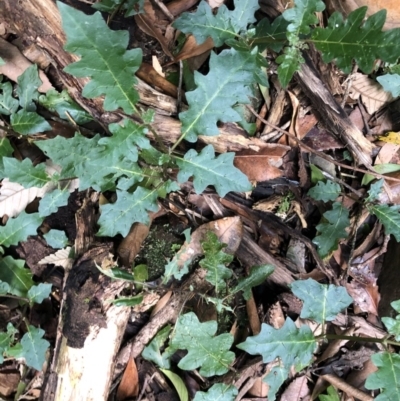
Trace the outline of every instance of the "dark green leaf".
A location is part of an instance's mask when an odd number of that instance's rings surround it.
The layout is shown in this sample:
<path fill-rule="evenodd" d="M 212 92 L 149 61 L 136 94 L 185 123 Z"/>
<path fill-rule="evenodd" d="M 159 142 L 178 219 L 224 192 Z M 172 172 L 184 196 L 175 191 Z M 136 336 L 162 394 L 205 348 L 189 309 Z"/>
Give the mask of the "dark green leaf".
<path fill-rule="evenodd" d="M 0 160 L 1 160 L 5 157 L 11 156 L 14 150 L 10 143 L 9 139 L 4 137 L 5 138 L 0 138 Z"/>
<path fill-rule="evenodd" d="M 311 40 L 322 53 L 323 59 L 326 64 L 336 58 L 336 63 L 344 72 L 349 73 L 353 65 L 353 59 L 357 63 L 360 69 L 365 73 L 370 73 L 374 65 L 376 59 L 380 59 L 386 62 L 395 63 L 400 55 L 400 49 L 398 45 L 400 38 L 400 29 L 393 29 L 383 32 L 382 30 L 386 17 L 386 10 L 382 10 L 371 16 L 365 20 L 367 7 L 360 7 L 349 14 L 348 19 L 344 22 L 341 13 L 336 12 L 330 16 L 327 28 L 316 28 L 313 32 Z"/>
<path fill-rule="evenodd" d="M 139 99 L 138 92 L 132 87 L 137 81 L 134 75 L 142 61 L 142 53 L 141 49 L 126 50 L 129 43 L 129 31 L 111 31 L 98 11 L 90 16 L 83 13 L 58 1 L 57 3 L 62 17 L 63 28 L 67 37 L 66 50 L 81 56 L 80 60 L 66 67 L 65 71 L 77 77 L 90 77 L 91 81 L 84 87 L 82 94 L 89 99 L 105 95 L 104 110 L 113 111 L 120 107 L 129 115 L 135 110 L 135 105 Z"/>
<path fill-rule="evenodd" d="M 18 243 L 27 239 L 29 235 L 37 235 L 37 229 L 41 224 L 43 219 L 39 215 L 38 213 L 27 214 L 26 212 L 22 212 L 15 218 L 9 219 L 6 225 L 0 227 L 0 245 L 7 247 L 11 245 L 17 245 Z"/>
<path fill-rule="evenodd" d="M 340 185 L 329 180 L 327 182 L 319 181 L 316 186 L 310 189 L 307 194 L 309 196 L 316 200 L 320 200 L 325 202 L 337 200 L 336 199 L 339 195 L 341 190 Z"/>
<path fill-rule="evenodd" d="M 26 297 L 29 290 L 34 284 L 32 279 L 32 275 L 30 271 L 24 267 L 25 262 L 22 260 L 13 259 L 10 255 L 0 259 L 0 280 L 7 283 L 9 286 L 9 292 L 10 294 L 22 297 Z"/>
<path fill-rule="evenodd" d="M 121 297 L 115 300 L 111 301 L 111 303 L 117 306 L 125 306 L 129 307 L 141 304 L 143 300 L 143 295 L 139 294 L 139 295 L 128 297 Z"/>
<path fill-rule="evenodd" d="M 19 100 L 21 107 L 27 111 L 36 111 L 36 106 L 34 102 L 38 100 L 39 95 L 38 88 L 43 84 L 39 77 L 37 66 L 33 64 L 24 71 L 17 79 L 18 83 L 17 90 L 16 90 Z"/>
<path fill-rule="evenodd" d="M 11 125 L 14 131 L 20 134 L 24 135 L 35 134 L 46 131 L 50 131 L 51 127 L 45 119 L 35 112 L 29 112 L 23 109 L 16 113 L 11 115 L 10 120 Z"/>
<path fill-rule="evenodd" d="M 113 204 L 108 204 L 101 206 L 101 215 L 98 224 L 100 225 L 100 229 L 97 235 L 104 236 L 108 236 L 113 237 L 119 233 L 125 237 L 128 233 L 133 223 L 138 222 L 145 224 L 149 223 L 148 211 L 152 211 L 154 212 L 158 210 L 157 199 L 157 194 L 156 190 L 149 190 L 139 186 L 133 194 L 123 191 L 117 190 L 117 201 Z"/>
<path fill-rule="evenodd" d="M 240 279 L 238 285 L 231 291 L 234 293 L 241 291 L 243 291 L 243 296 L 247 301 L 251 296 L 251 289 L 254 287 L 263 283 L 267 277 L 273 273 L 274 269 L 272 265 L 266 264 L 267 265 L 256 266 L 252 267 L 249 273 L 248 277 Z"/>
<path fill-rule="evenodd" d="M 47 174 L 45 170 L 45 164 L 43 163 L 33 166 L 32 161 L 27 158 L 21 161 L 14 158 L 3 158 L 3 164 L 4 168 L 2 172 L 4 176 L 3 178 L 8 178 L 12 182 L 17 183 L 21 185 L 25 188 L 36 187 L 42 187 L 48 183 L 51 179 Z"/>
<path fill-rule="evenodd" d="M 316 228 L 319 233 L 319 235 L 315 237 L 313 241 L 318 247 L 318 252 L 322 258 L 327 256 L 337 248 L 340 239 L 347 238 L 348 234 L 346 230 L 350 225 L 350 221 L 348 215 L 348 209 L 344 208 L 341 203 L 334 203 L 332 209 L 324 213 L 323 219 L 328 222 L 322 221 Z"/>
<path fill-rule="evenodd" d="M 195 192 L 200 193 L 209 185 L 213 185 L 218 193 L 222 197 L 231 191 L 246 191 L 251 189 L 251 185 L 246 176 L 235 167 L 233 165 L 234 153 L 225 153 L 215 157 L 214 149 L 211 145 L 207 145 L 199 154 L 193 149 L 189 150 L 183 158 L 176 157 L 177 164 L 180 168 L 178 175 L 178 182 L 185 182 L 192 176 L 194 177 L 193 181 Z"/>
<path fill-rule="evenodd" d="M 252 44 L 258 46 L 259 51 L 262 51 L 266 49 L 270 49 L 275 52 L 280 52 L 287 41 L 287 37 L 286 35 L 288 23 L 282 16 L 278 16 L 271 24 L 267 18 L 262 19 L 256 26 L 256 31 L 255 35 L 251 40 Z"/>
<path fill-rule="evenodd" d="M 293 77 L 294 73 L 300 69 L 300 65 L 305 62 L 302 56 L 299 48 L 295 46 L 290 47 L 285 47 L 283 54 L 277 57 L 276 61 L 279 65 L 278 69 L 277 69 L 279 81 L 285 89 Z"/>
<path fill-rule="evenodd" d="M 399 243 L 400 239 L 400 217 L 399 210 L 400 206 L 376 205 L 370 207 L 370 211 L 378 218 L 383 225 L 385 229 L 386 234 L 390 234 L 394 236 Z"/>
<path fill-rule="evenodd" d="M 196 315 L 192 312 L 179 316 L 176 324 L 174 334 L 172 338 L 172 347 L 176 349 L 184 349 L 188 350 L 188 354 L 179 362 L 178 367 L 185 370 L 193 370 L 201 367 L 199 373 L 206 377 L 217 375 L 222 375 L 228 371 L 235 358 L 235 354 L 229 350 L 233 342 L 233 335 L 226 333 L 216 336 L 217 328 L 217 322 L 211 321 L 200 323 Z"/>
<path fill-rule="evenodd" d="M 338 313 L 347 307 L 354 301 L 348 294 L 345 288 L 332 285 L 321 284 L 310 278 L 306 280 L 298 280 L 291 284 L 291 288 L 295 296 L 303 301 L 303 306 L 300 317 L 306 319 L 310 319 L 322 324 L 327 321 L 331 321 L 335 319 Z"/>

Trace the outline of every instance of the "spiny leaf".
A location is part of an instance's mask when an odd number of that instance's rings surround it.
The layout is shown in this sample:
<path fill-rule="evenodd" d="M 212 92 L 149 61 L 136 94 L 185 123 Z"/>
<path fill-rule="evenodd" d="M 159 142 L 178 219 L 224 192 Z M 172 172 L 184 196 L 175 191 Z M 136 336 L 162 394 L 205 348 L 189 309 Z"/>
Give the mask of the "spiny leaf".
<path fill-rule="evenodd" d="M 393 97 L 397 97 L 400 96 L 400 75 L 398 74 L 386 74 L 381 76 L 377 77 L 377 81 L 381 84 L 384 90 L 391 93 Z"/>
<path fill-rule="evenodd" d="M 243 295 L 246 301 L 250 298 L 251 294 L 251 289 L 256 286 L 262 284 L 268 276 L 272 274 L 274 270 L 273 266 L 268 264 L 264 265 L 258 266 L 253 266 L 250 271 L 248 276 L 244 278 L 240 279 L 238 285 L 234 288 L 232 292 L 235 293 L 243 290 Z"/>
<path fill-rule="evenodd" d="M 17 79 L 18 83 L 17 90 L 16 90 L 19 100 L 21 107 L 27 111 L 36 111 L 36 106 L 34 102 L 38 100 L 39 95 L 38 88 L 43 84 L 39 77 L 37 67 L 34 63 L 24 71 Z"/>
<path fill-rule="evenodd" d="M 249 86 L 253 84 L 256 79 L 257 55 L 257 48 L 250 52 L 240 52 L 233 49 L 228 50 L 224 50 L 218 55 L 211 51 L 210 64 L 209 62 L 210 70 L 206 76 L 201 74 L 196 71 L 194 75 L 197 88 L 193 91 L 185 93 L 189 106 L 188 110 L 179 114 L 179 117 L 182 123 L 182 137 L 191 142 L 195 142 L 198 135 L 218 135 L 219 131 L 216 125 L 218 121 L 225 122 L 233 122 L 240 121 L 242 117 L 231 107 L 238 103 L 249 103 L 249 97 L 251 93 Z"/>
<path fill-rule="evenodd" d="M 154 212 L 158 210 L 157 199 L 157 192 L 155 189 L 149 190 L 142 187 L 138 187 L 133 194 L 125 191 L 117 190 L 117 201 L 112 204 L 108 204 L 101 206 L 101 215 L 98 224 L 100 225 L 100 229 L 97 235 L 104 236 L 108 236 L 113 237 L 119 233 L 125 237 L 128 233 L 133 223 L 138 222 L 145 224 L 149 223 L 148 211 L 152 211 Z"/>
<path fill-rule="evenodd" d="M 295 281 L 291 286 L 294 295 L 304 302 L 300 317 L 306 319 L 310 319 L 322 324 L 326 321 L 330 321 L 334 320 L 339 312 L 340 312 L 352 303 L 353 299 L 348 294 L 345 288 L 332 285 L 327 285 L 321 284 L 310 278 L 311 279 Z"/>
<path fill-rule="evenodd" d="M 366 202 L 372 202 L 378 198 L 382 190 L 382 188 L 384 183 L 384 179 L 380 179 L 370 185 L 370 189 L 368 191 L 368 197 L 366 198 Z"/>
<path fill-rule="evenodd" d="M 17 111 L 19 104 L 18 100 L 14 99 L 12 96 L 12 86 L 10 82 L 3 82 L 5 83 L 0 83 L 0 89 L 3 93 L 0 93 L 0 114 L 10 115 L 15 113 Z"/>
<path fill-rule="evenodd" d="M 282 328 L 276 329 L 266 324 L 262 324 L 261 332 L 257 335 L 248 337 L 245 342 L 239 344 L 237 347 L 252 355 L 262 355 L 264 363 L 268 363 L 279 357 L 283 363 L 284 367 L 288 368 L 292 365 L 296 364 L 300 364 L 304 366 L 309 364 L 311 360 L 316 347 L 316 341 L 312 332 L 308 326 L 303 325 L 298 329 L 291 319 L 287 318 Z"/>
<path fill-rule="evenodd" d="M 128 179 L 131 186 L 137 182 L 141 181 L 143 177 L 141 170 L 136 162 L 137 154 L 128 148 L 129 152 L 122 145 L 112 149 L 107 145 L 109 142 L 118 141 L 113 137 L 100 139 L 100 135 L 96 135 L 93 139 L 86 138 L 77 133 L 73 138 L 68 139 L 58 136 L 56 138 L 38 142 L 37 145 L 54 163 L 62 166 L 61 178 L 70 178 L 79 177 L 79 189 L 83 190 L 91 187 L 99 191 L 111 190 L 115 188 L 115 182 L 119 177 L 124 176 Z M 123 131 L 118 131 L 114 135 L 123 134 Z M 125 144 L 122 139 L 119 144 Z"/>
<path fill-rule="evenodd" d="M 104 109 L 108 111 L 113 111 L 120 107 L 128 114 L 132 113 L 139 98 L 137 91 L 132 86 L 138 82 L 134 75 L 142 62 L 142 53 L 141 49 L 126 50 L 129 43 L 129 31 L 114 31 L 110 30 L 99 12 L 89 16 L 58 1 L 57 3 L 62 17 L 63 28 L 67 38 L 65 49 L 81 56 L 81 60 L 66 67 L 65 71 L 77 77 L 90 77 L 91 81 L 84 87 L 82 94 L 88 98 L 94 98 L 105 94 Z"/>
<path fill-rule="evenodd" d="M 262 51 L 266 49 L 270 49 L 275 52 L 280 52 L 287 41 L 287 27 L 290 23 L 282 17 L 282 15 L 275 19 L 272 23 L 266 18 L 262 19 L 256 26 L 255 36 L 251 40 L 252 45 L 257 45 L 259 50 Z"/>
<path fill-rule="evenodd" d="M 195 192 L 200 193 L 209 185 L 213 185 L 220 196 L 223 197 L 227 192 L 234 191 L 246 191 L 251 189 L 251 185 L 245 175 L 233 166 L 234 153 L 226 153 L 215 157 L 214 149 L 211 145 L 207 145 L 199 154 L 193 149 L 189 150 L 183 158 L 176 157 L 177 164 L 180 168 L 178 175 L 178 182 L 185 182 L 192 176 L 194 177 L 193 181 Z"/>
<path fill-rule="evenodd" d="M 173 26 L 185 33 L 191 33 L 195 36 L 197 44 L 202 44 L 207 38 L 211 37 L 217 47 L 222 46 L 226 40 L 235 38 L 237 34 L 246 28 L 248 24 L 255 22 L 254 13 L 259 7 L 257 0 L 235 0 L 235 9 L 231 12 L 223 3 L 218 9 L 216 14 L 213 13 L 211 8 L 205 0 L 200 2 L 196 13 L 184 13 L 174 22 Z"/>
<path fill-rule="evenodd" d="M 153 362 L 158 366 L 165 369 L 170 369 L 169 353 L 166 351 L 163 353 L 161 353 L 161 349 L 164 345 L 168 337 L 171 330 L 171 326 L 167 325 L 157 333 L 157 334 L 151 341 L 149 345 L 145 347 L 142 353 L 142 357 L 149 361 Z"/>
<path fill-rule="evenodd" d="M 171 344 L 174 349 L 184 349 L 188 350 L 188 354 L 179 362 L 178 367 L 185 370 L 193 370 L 201 367 L 199 373 L 206 377 L 225 374 L 229 369 L 229 366 L 233 363 L 235 356 L 234 352 L 229 351 L 233 342 L 233 335 L 226 333 L 216 336 L 217 328 L 217 322 L 211 321 L 200 323 L 196 315 L 192 312 L 179 316 L 175 327 L 175 331 Z"/>
<path fill-rule="evenodd" d="M 21 161 L 14 158 L 10 158 L 6 157 L 8 158 L 3 158 L 3 162 L 4 168 L 2 172 L 3 178 L 8 178 L 10 181 L 15 182 L 21 185 L 25 188 L 36 187 L 42 187 L 48 183 L 51 179 L 47 174 L 45 170 L 45 164 L 43 163 L 33 166 L 32 161 L 27 158 Z"/>
<path fill-rule="evenodd" d="M 337 249 L 338 243 L 340 239 L 347 238 L 346 228 L 350 226 L 350 221 L 348 215 L 348 209 L 344 208 L 342 204 L 335 202 L 333 206 L 332 210 L 325 212 L 323 216 L 328 222 L 321 222 L 316 228 L 319 233 L 319 235 L 315 237 L 313 241 L 318 247 L 318 252 L 323 258 L 329 255 L 333 250 Z"/>
<path fill-rule="evenodd" d="M 50 131 L 51 127 L 47 121 L 41 116 L 35 112 L 29 112 L 24 109 L 20 109 L 17 113 L 11 115 L 10 120 L 11 125 L 14 131 L 20 134 L 24 135 L 35 134 L 46 131 Z"/>
<path fill-rule="evenodd" d="M 27 296 L 29 299 L 30 303 L 36 303 L 40 304 L 44 301 L 43 300 L 49 297 L 52 288 L 52 284 L 39 283 L 38 285 L 35 285 L 30 288 L 27 294 Z"/>
<path fill-rule="evenodd" d="M 263 380 L 264 382 L 268 384 L 269 388 L 268 393 L 268 401 L 275 401 L 276 397 L 276 394 L 281 386 L 288 377 L 289 376 L 289 372 L 288 368 L 281 366 L 274 366 L 271 370 Z"/>
<path fill-rule="evenodd" d="M 341 190 L 340 185 L 329 180 L 327 182 L 319 181 L 316 186 L 310 189 L 307 194 L 309 196 L 316 200 L 320 200 L 326 202 L 330 201 L 334 201 L 339 195 Z"/>
<path fill-rule="evenodd" d="M 238 391 L 236 387 L 232 385 L 228 385 L 221 383 L 217 383 L 212 386 L 207 392 L 197 391 L 197 392 L 193 401 L 233 401 L 237 397 Z"/>
<path fill-rule="evenodd" d="M 396 28 L 383 32 L 382 29 L 386 19 L 386 10 L 382 10 L 371 16 L 365 20 L 367 7 L 360 7 L 349 14 L 346 22 L 340 13 L 336 12 L 330 17 L 326 28 L 316 28 L 313 32 L 311 40 L 322 53 L 323 60 L 327 63 L 336 58 L 336 65 L 348 74 L 352 67 L 353 58 L 362 71 L 366 73 L 370 73 L 377 58 L 389 63 L 394 63 L 400 55 L 400 49 L 399 45 L 400 37 L 400 29 Z"/>
<path fill-rule="evenodd" d="M 44 234 L 44 237 L 49 246 L 50 246 L 55 249 L 57 249 L 64 248 L 68 243 L 68 239 L 64 231 L 61 230 L 51 229 L 48 233 Z"/>
<path fill-rule="evenodd" d="M 91 121 L 92 117 L 84 110 L 77 104 L 73 101 L 66 90 L 64 90 L 60 93 L 54 89 L 50 89 L 45 95 L 40 95 L 38 100 L 41 105 L 49 110 L 53 112 L 57 112 L 61 119 L 70 121 L 68 115 L 70 115 L 74 121 L 78 124 L 84 124 Z"/>
<path fill-rule="evenodd" d="M 226 282 L 232 275 L 232 271 L 225 266 L 233 261 L 233 256 L 221 251 L 225 246 L 225 244 L 220 243 L 216 234 L 212 232 L 207 232 L 206 240 L 201 243 L 205 255 L 204 259 L 200 262 L 200 266 L 207 270 L 206 279 L 208 281 L 215 287 L 216 294 L 219 294 L 223 288 L 226 288 Z"/>
<path fill-rule="evenodd" d="M 369 375 L 365 383 L 365 387 L 370 390 L 381 390 L 380 394 L 374 398 L 377 401 L 400 401 L 400 355 L 387 352 L 383 352 L 372 355 L 371 359 L 373 363 L 378 369 L 377 371 Z"/>
<path fill-rule="evenodd" d="M 17 245 L 18 243 L 27 239 L 29 235 L 37 235 L 37 228 L 41 225 L 43 218 L 40 217 L 38 213 L 27 214 L 26 212 L 22 212 L 15 218 L 9 220 L 5 226 L 0 227 L 0 245 L 7 247 L 11 245 Z"/>
<path fill-rule="evenodd" d="M 394 236 L 399 243 L 400 239 L 400 214 L 399 212 L 400 206 L 376 205 L 370 207 L 370 211 L 377 216 L 377 217 L 383 225 L 385 229 L 386 234 L 390 234 Z"/>
<path fill-rule="evenodd" d="M 301 64 L 305 62 L 301 55 L 301 51 L 298 46 L 285 47 L 283 54 L 277 57 L 276 61 L 279 65 L 277 70 L 278 74 L 279 81 L 283 87 L 287 87 L 287 86 L 293 77 L 294 73 L 299 70 Z"/>
<path fill-rule="evenodd" d="M 5 256 L 7 257 L 0 258 L 0 281 L 5 282 L 9 285 L 9 292 L 10 294 L 22 297 L 26 297 L 29 290 L 34 284 L 30 270 L 24 267 L 25 263 L 23 260 L 15 259 L 10 256 Z"/>

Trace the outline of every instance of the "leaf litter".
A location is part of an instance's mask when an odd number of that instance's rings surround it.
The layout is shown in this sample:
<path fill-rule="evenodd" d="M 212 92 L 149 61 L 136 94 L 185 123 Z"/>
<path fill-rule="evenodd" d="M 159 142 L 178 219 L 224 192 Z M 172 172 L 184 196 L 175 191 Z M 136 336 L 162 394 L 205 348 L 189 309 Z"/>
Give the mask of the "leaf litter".
<path fill-rule="evenodd" d="M 110 125 L 108 134 L 103 130 L 76 126 L 90 120 L 70 96 L 38 96 L 47 75 L 26 63 L 24 72 L 14 66 L 20 55 L 4 58 L 6 79 L 0 85 L 0 112 L 4 117 L 4 129 L 0 145 L 2 182 L 0 191 L 2 264 L 0 288 L 2 295 L 19 297 L 31 308 L 44 302 L 58 308 L 64 289 L 52 274 L 43 274 L 61 266 L 58 273 L 67 277 L 70 270 L 90 256 L 89 249 L 106 242 L 119 248 L 120 259 L 112 253 L 99 268 L 121 286 L 113 287 L 107 301 L 120 297 L 121 305 L 131 306 L 141 319 L 122 360 L 125 373 L 116 395 L 120 399 L 152 393 L 154 397 L 178 395 L 180 400 L 241 400 L 253 396 L 284 400 L 335 399 L 340 393 L 362 399 L 399 399 L 399 389 L 393 385 L 400 374 L 398 356 L 387 344 L 398 346 L 398 282 L 394 272 L 400 229 L 397 187 L 398 146 L 388 150 L 388 144 L 398 145 L 396 119 L 379 119 L 379 112 L 397 95 L 395 62 L 399 55 L 397 31 L 383 31 L 384 13 L 375 14 L 363 24 L 366 9 L 357 9 L 344 20 L 338 13 L 319 23 L 313 12 L 323 12 L 323 2 L 299 0 L 272 23 L 255 13 L 259 7 L 256 1 L 235 2 L 233 9 L 219 2 L 211 7 L 203 0 L 189 12 L 183 6 L 144 1 L 143 13 L 134 16 L 139 28 L 156 39 L 163 70 L 167 79 L 144 72 L 141 49 L 126 50 L 131 39 L 127 31 L 111 31 L 99 13 L 91 17 L 101 36 L 85 23 L 88 16 L 59 2 L 67 43 L 65 50 L 79 54 L 82 59 L 66 68 L 70 74 L 91 79 L 82 93 L 88 99 L 104 96 L 104 112 L 119 109 L 136 118 Z M 322 54 L 323 62 L 336 61 L 333 71 L 350 97 L 342 99 L 347 113 L 359 112 L 359 129 L 364 130 L 378 152 L 376 166 L 364 165 L 352 170 L 356 147 L 332 137 L 329 127 L 322 129 L 316 121 L 325 106 L 314 107 L 293 77 L 302 69 L 304 43 L 312 42 Z M 31 369 L 42 370 L 46 349 L 55 345 L 55 336 L 29 324 L 16 337 L 13 326 L 2 327 L 2 356 L 24 362 Z M 162 260 L 165 272 L 150 283 L 141 272 L 153 266 L 135 266 L 135 257 L 149 232 L 150 223 L 160 225 L 168 222 L 184 245 L 173 244 L 175 256 Z M 27 242 L 49 238 L 47 232 L 61 233 L 64 242 L 75 245 L 33 260 L 14 259 L 13 246 L 19 254 Z M 49 114 L 36 107 L 38 103 L 64 118 L 72 118 L 78 132 L 72 137 L 50 136 Z M 254 100 L 254 85 L 276 100 L 270 109 L 261 96 L 254 115 L 246 122 L 234 106 L 238 103 L 248 104 Z M 157 92 L 150 87 L 165 92 L 166 110 L 146 117 L 142 105 L 157 104 Z M 382 79 L 356 73 L 349 75 L 354 58 L 361 72 L 369 74 L 377 57 L 390 65 L 378 71 Z M 54 216 L 78 216 L 74 234 L 65 235 Z M 32 140 L 44 152 L 37 161 L 22 146 Z M 269 66 L 259 51 L 268 48 L 282 53 Z M 135 89 L 135 72 L 150 85 L 147 95 Z M 103 203 L 90 205 L 90 191 L 103 192 Z M 79 188 L 81 194 L 75 206 L 68 204 L 69 193 Z M 136 13 L 143 4 L 133 0 L 123 11 Z M 45 155 L 59 166 L 51 174 L 45 166 Z M 248 137 L 243 127 L 256 123 L 255 137 Z M 261 8 L 271 18 L 282 12 L 277 3 L 274 10 Z M 321 155 L 321 149 L 331 161 L 325 165 L 310 154 Z M 170 380 L 157 389 L 154 378 L 164 375 Z M 268 65 L 274 78 L 270 88 L 265 72 Z M 330 347 L 343 333 L 346 339 L 339 347 Z M 151 318 L 143 314 L 160 300 Z M 361 380 L 361 366 L 373 370 Z M 118 0 L 111 0 L 100 7 L 119 6 Z M 196 58 L 203 63 L 194 70 L 190 61 Z M 176 106 L 174 96 L 188 103 Z M 199 321 L 200 309 L 208 310 Z M 209 59 L 199 57 L 211 50 Z M 150 362 L 153 375 L 146 374 Z M 270 63 L 276 55 L 268 52 Z M 329 358 L 320 356 L 329 349 Z M 322 60 L 315 65 L 322 70 Z"/>

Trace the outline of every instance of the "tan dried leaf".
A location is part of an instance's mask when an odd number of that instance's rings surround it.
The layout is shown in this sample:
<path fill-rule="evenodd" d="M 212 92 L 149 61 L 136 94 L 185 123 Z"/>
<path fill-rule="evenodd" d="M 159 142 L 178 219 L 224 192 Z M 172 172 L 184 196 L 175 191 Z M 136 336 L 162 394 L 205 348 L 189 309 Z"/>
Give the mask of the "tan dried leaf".
<path fill-rule="evenodd" d="M 70 250 L 71 252 L 71 247 L 67 247 L 65 248 L 60 250 L 44 258 L 37 263 L 41 265 L 44 264 L 53 264 L 56 266 L 60 266 L 64 268 L 65 269 L 69 269 L 72 265 L 73 259 L 69 258 Z"/>

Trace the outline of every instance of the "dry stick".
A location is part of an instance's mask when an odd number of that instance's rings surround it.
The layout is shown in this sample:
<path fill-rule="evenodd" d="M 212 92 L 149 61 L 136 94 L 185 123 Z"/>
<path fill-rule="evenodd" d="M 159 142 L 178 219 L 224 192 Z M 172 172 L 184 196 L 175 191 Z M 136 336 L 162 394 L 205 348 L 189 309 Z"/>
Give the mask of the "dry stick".
<path fill-rule="evenodd" d="M 345 392 L 346 394 L 354 397 L 362 401 L 373 401 L 374 399 L 373 397 L 361 391 L 347 383 L 342 379 L 332 374 L 326 374 L 322 376 L 321 377 L 321 378 L 327 381 L 331 384 Z"/>
<path fill-rule="evenodd" d="M 313 149 L 305 144 L 299 139 L 294 135 L 290 134 L 289 132 L 278 127 L 270 123 L 264 119 L 250 106 L 246 105 L 247 108 L 262 122 L 283 133 L 287 136 L 292 139 L 300 146 L 309 152 L 315 154 L 323 159 L 328 161 L 336 165 L 349 170 L 360 172 L 365 174 L 369 174 L 375 177 L 397 182 L 400 182 L 400 179 L 383 175 L 372 171 L 362 169 L 357 167 L 349 166 L 345 164 L 338 162 L 324 153 Z"/>

